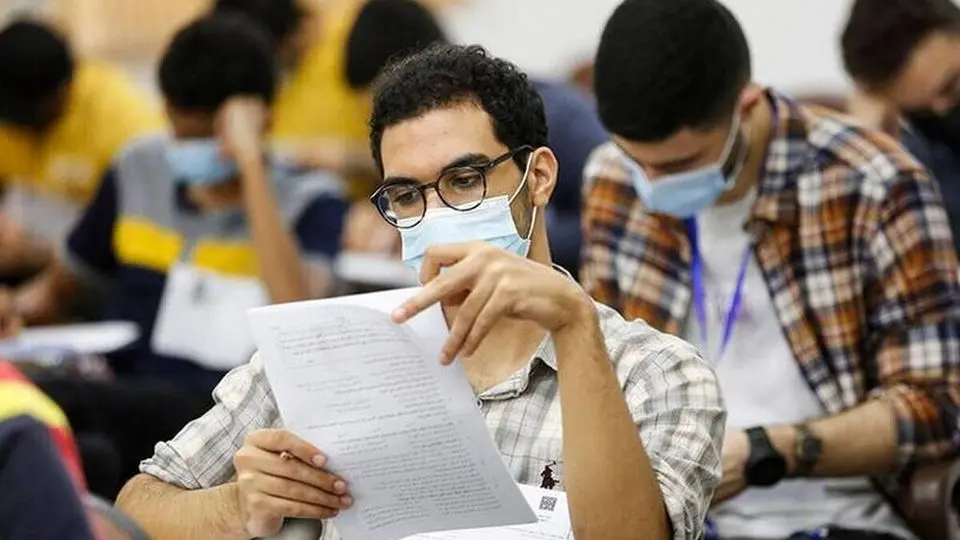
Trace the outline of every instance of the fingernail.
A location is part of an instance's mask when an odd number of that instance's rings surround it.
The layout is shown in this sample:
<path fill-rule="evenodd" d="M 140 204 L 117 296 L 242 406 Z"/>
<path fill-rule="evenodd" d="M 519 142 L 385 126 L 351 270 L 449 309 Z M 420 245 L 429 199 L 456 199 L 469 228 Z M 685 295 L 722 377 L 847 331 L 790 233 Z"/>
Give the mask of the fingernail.
<path fill-rule="evenodd" d="M 406 315 L 406 311 L 402 308 L 398 308 L 393 311 L 391 315 L 394 321 L 398 322 L 402 322 Z"/>
<path fill-rule="evenodd" d="M 339 480 L 334 483 L 334 488 L 337 493 L 342 493 L 346 491 L 346 485 L 344 481 Z"/>
<path fill-rule="evenodd" d="M 334 509 L 332 511 L 332 516 L 334 517 L 338 516 L 340 510 Z"/>
<path fill-rule="evenodd" d="M 316 468 L 323 468 L 326 463 L 326 457 L 322 455 L 318 454 L 312 458 L 312 462 Z"/>
<path fill-rule="evenodd" d="M 349 507 L 353 504 L 353 500 L 352 497 L 348 496 L 344 496 L 340 498 L 340 500 L 341 504 L 345 507 Z"/>

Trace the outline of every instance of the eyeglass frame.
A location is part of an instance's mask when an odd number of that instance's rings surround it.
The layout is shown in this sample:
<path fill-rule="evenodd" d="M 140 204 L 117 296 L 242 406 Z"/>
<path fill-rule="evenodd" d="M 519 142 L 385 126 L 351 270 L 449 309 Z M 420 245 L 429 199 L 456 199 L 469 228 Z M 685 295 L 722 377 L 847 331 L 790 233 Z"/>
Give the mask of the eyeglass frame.
<path fill-rule="evenodd" d="M 442 171 L 435 181 L 427 183 L 406 182 L 402 181 L 389 184 L 383 184 L 377 188 L 369 198 L 370 202 L 376 207 L 381 217 L 390 225 L 399 230 L 411 229 L 423 222 L 427 212 L 427 197 L 426 190 L 433 189 L 442 203 L 447 207 L 459 212 L 468 212 L 474 210 L 480 206 L 486 198 L 488 187 L 487 173 L 506 162 L 512 159 L 521 152 L 526 151 L 534 152 L 535 148 L 530 145 L 521 145 L 485 163 L 479 164 L 458 166 Z M 385 214 L 385 210 L 377 203 L 384 191 L 396 185 L 409 185 L 417 190 L 423 203 L 423 208 L 420 216 L 415 223 L 405 226 L 401 226 L 397 223 L 393 223 Z M 470 170 L 479 174 L 483 185 L 483 193 L 476 203 L 468 207 L 458 207 L 451 204 L 444 198 L 439 187 L 441 181 L 452 172 Z"/>

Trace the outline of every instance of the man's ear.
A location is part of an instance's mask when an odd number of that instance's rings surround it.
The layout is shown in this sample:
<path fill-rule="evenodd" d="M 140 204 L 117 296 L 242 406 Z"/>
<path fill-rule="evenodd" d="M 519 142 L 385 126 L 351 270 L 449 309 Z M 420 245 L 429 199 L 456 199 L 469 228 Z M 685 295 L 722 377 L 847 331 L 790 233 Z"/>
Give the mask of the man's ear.
<path fill-rule="evenodd" d="M 532 204 L 537 207 L 545 207 L 550 200 L 556 185 L 558 169 L 558 163 L 555 155 L 548 147 L 539 147 L 532 154 L 527 180 Z"/>
<path fill-rule="evenodd" d="M 739 102 L 740 111 L 743 116 L 747 116 L 756 105 L 760 102 L 763 97 L 765 92 L 764 88 L 759 85 L 750 82 L 741 92 Z"/>

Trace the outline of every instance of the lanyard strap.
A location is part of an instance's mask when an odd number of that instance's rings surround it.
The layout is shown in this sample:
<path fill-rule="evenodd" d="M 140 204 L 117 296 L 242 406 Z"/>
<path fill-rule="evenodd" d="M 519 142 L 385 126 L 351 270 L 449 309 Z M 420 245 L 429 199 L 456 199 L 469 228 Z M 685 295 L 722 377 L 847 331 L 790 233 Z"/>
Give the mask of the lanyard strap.
<path fill-rule="evenodd" d="M 693 298 L 694 311 L 698 323 L 701 342 L 701 346 L 705 351 L 709 346 L 707 324 L 706 295 L 703 280 L 703 264 L 698 241 L 698 226 L 695 218 L 688 218 L 684 222 L 691 245 L 692 258 L 691 263 Z M 723 356 L 732 336 L 734 326 L 739 315 L 742 303 L 743 288 L 752 250 L 752 246 L 749 242 L 743 253 L 732 298 L 722 323 L 723 331 L 719 348 L 714 364 L 719 363 Z"/>

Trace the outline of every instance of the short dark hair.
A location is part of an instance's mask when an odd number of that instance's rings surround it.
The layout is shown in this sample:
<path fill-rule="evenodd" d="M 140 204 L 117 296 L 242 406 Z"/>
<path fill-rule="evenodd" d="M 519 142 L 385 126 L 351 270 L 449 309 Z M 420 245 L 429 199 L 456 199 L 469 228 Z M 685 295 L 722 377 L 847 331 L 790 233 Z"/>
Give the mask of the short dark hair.
<path fill-rule="evenodd" d="M 905 67 L 907 62 L 917 46 L 931 34 L 942 31 L 960 32 L 960 9 L 950 0 L 856 0 L 851 9 L 849 17 L 841 37 L 842 58 L 846 71 L 859 84 L 871 89 L 887 86 Z"/>
<path fill-rule="evenodd" d="M 751 62 L 748 44 L 740 24 L 728 9 L 715 0 L 625 0 L 615 11 L 607 23 L 602 35 L 595 63 L 595 89 L 600 117 L 609 131 L 631 140 L 650 142 L 662 140 L 684 128 L 710 127 L 728 119 L 733 111 L 740 93 L 751 79 Z"/>
<path fill-rule="evenodd" d="M 246 16 L 258 24 L 263 25 L 274 45 L 279 47 L 287 39 L 292 36 L 305 18 L 307 13 L 297 0 L 216 0 L 214 7 L 214 13 L 234 13 Z"/>
<path fill-rule="evenodd" d="M 197 20 L 179 31 L 168 47 L 160 63 L 159 74 L 160 87 L 167 102 L 176 109 L 213 112 L 231 97 L 239 95 L 252 95 L 270 102 L 274 96 L 276 84 L 275 60 L 268 39 L 257 25 L 242 16 L 221 14 L 207 16 Z"/>
<path fill-rule="evenodd" d="M 368 87 L 391 60 L 420 51 L 438 42 L 446 42 L 446 37 L 434 15 L 427 7 L 415 0 L 367 0 L 359 12 L 346 41 L 345 60 L 345 75 L 347 83 L 354 89 L 362 89 Z"/>
<path fill-rule="evenodd" d="M 0 119 L 20 125 L 30 125 L 41 107 L 72 80 L 75 69 L 75 61 L 71 50 L 65 38 L 51 28 L 41 23 L 25 19 L 21 19 L 10 23 L 0 31 Z"/>
<path fill-rule="evenodd" d="M 377 82 L 370 123 L 370 138 L 371 150 L 379 171 L 383 172 L 381 144 L 385 129 L 435 110 L 461 103 L 473 103 L 489 115 L 495 136 L 510 150 L 527 144 L 535 148 L 547 145 L 548 135 L 547 122 L 542 99 L 527 76 L 512 63 L 492 56 L 482 47 L 440 44 L 403 58 L 387 67 Z M 522 169 L 525 165 L 528 155 L 522 152 L 513 158 Z"/>

